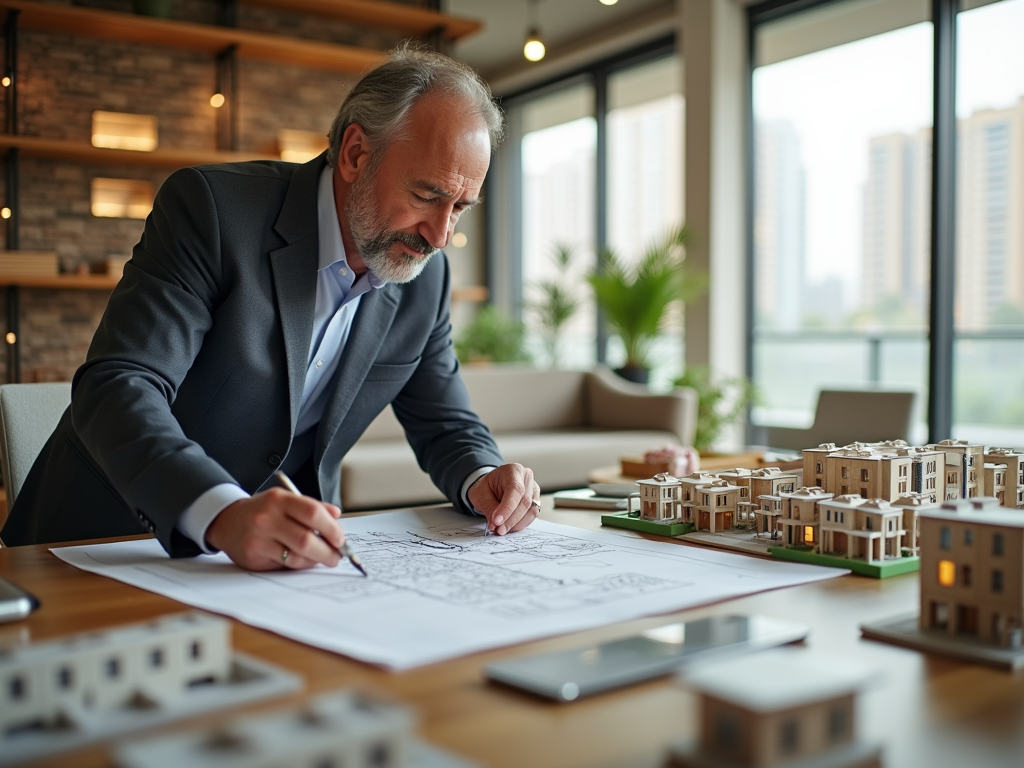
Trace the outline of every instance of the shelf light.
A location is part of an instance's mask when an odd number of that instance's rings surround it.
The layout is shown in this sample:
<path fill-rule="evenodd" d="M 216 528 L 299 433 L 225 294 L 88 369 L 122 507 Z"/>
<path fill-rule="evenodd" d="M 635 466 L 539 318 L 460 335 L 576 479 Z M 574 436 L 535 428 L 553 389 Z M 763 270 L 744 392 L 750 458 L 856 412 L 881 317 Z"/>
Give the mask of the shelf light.
<path fill-rule="evenodd" d="M 8 87 L 12 84 L 12 80 L 10 76 L 5 76 L 0 80 L 0 84 L 4 87 Z"/>
<path fill-rule="evenodd" d="M 17 340 L 16 334 L 13 332 L 8 332 L 5 337 L 6 342 L 10 345 L 14 345 Z"/>
<path fill-rule="evenodd" d="M 93 178 L 91 189 L 91 212 L 94 217 L 145 219 L 152 209 L 154 194 L 153 184 L 149 181 L 139 180 L 100 178 Z"/>
<path fill-rule="evenodd" d="M 4 219 L 10 219 L 12 215 L 12 211 L 11 208 L 4 206 L 6 207 L 0 208 L 0 216 Z"/>
<path fill-rule="evenodd" d="M 278 144 L 281 160 L 296 163 L 305 163 L 321 154 L 328 146 L 327 136 L 318 132 L 289 129 L 283 129 L 278 132 Z"/>
<path fill-rule="evenodd" d="M 148 152 L 155 150 L 158 143 L 157 118 L 152 115 L 147 115 L 99 111 L 93 111 L 92 116 L 92 145 L 96 147 Z"/>
<path fill-rule="evenodd" d="M 223 107 L 226 101 L 226 97 L 223 93 L 217 92 L 212 95 L 210 99 L 210 105 L 215 108 L 219 108 Z"/>

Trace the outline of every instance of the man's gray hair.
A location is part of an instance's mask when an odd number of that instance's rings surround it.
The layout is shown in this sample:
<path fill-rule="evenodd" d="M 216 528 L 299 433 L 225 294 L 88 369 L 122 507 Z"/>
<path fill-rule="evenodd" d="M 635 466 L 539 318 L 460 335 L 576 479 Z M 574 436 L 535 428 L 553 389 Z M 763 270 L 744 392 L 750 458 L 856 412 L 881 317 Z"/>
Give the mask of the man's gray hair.
<path fill-rule="evenodd" d="M 390 52 L 388 61 L 368 73 L 356 84 L 339 109 L 328 134 L 329 144 L 327 162 L 332 167 L 336 165 L 343 137 L 349 125 L 358 124 L 366 134 L 370 142 L 374 161 L 379 162 L 383 149 L 402 134 L 410 110 L 421 97 L 434 93 L 456 96 L 465 100 L 469 108 L 477 113 L 487 125 L 492 152 L 504 138 L 504 118 L 500 109 L 494 104 L 489 87 L 473 69 L 439 53 L 405 42 Z"/>

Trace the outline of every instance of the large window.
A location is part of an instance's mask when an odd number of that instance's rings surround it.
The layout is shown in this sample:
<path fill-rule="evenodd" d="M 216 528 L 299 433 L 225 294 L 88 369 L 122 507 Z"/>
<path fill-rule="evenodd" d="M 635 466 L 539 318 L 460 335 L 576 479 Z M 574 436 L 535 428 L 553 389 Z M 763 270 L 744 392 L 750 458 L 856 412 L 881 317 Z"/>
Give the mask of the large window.
<path fill-rule="evenodd" d="M 517 94 L 501 102 L 509 117 L 510 135 L 506 143 L 506 162 L 499 165 L 505 175 L 499 194 L 507 194 L 513 230 L 506 239 L 515 244 L 508 255 L 516 273 L 508 279 L 509 304 L 527 320 L 529 348 L 538 364 L 583 368 L 605 359 L 613 368 L 623 363 L 624 353 L 619 340 L 598 338 L 597 313 L 584 277 L 596 267 L 598 250 L 609 247 L 627 262 L 636 262 L 648 245 L 682 222 L 683 104 L 680 61 L 672 52 L 672 41 L 662 41 L 639 51 L 575 72 L 563 82 L 548 83 L 536 91 Z M 539 284 L 558 275 L 553 255 L 559 246 L 572 249 L 574 264 L 565 283 L 582 298 L 582 306 L 567 329 L 556 360 L 552 360 L 529 308 L 539 297 Z M 683 356 L 681 306 L 672 311 L 663 336 L 654 345 L 651 385 L 663 389 L 681 372 Z"/>
<path fill-rule="evenodd" d="M 810 422 L 820 388 L 911 388 L 919 394 L 914 441 L 953 436 L 991 444 L 1024 445 L 1024 45 L 1024 0 L 967 0 L 935 21 L 927 17 L 933 4 L 914 0 L 849 0 L 817 3 L 767 4 L 752 8 L 753 243 L 752 374 L 765 397 L 754 423 L 805 426 Z M 956 82 L 955 153 L 941 145 L 933 158 L 933 122 L 951 100 Z M 956 192 L 933 219 L 933 161 L 941 169 L 956 166 Z M 955 319 L 943 304 L 941 281 L 932 307 L 936 274 L 955 289 Z M 952 49 L 955 78 L 936 86 L 932 74 Z M 929 401 L 939 425 L 953 423 L 952 436 L 928 424 Z M 952 364 L 940 345 L 946 328 L 953 339 Z M 952 414 L 934 411 L 948 393 L 952 382 Z M 955 220 L 956 237 L 943 235 L 942 219 Z M 955 46 L 935 51 L 935 40 L 955 40 Z M 956 255 L 943 262 L 942 248 Z M 932 243 L 933 224 L 941 237 Z"/>
<path fill-rule="evenodd" d="M 954 400 L 954 429 L 956 436 L 993 445 L 1024 446 L 1024 0 L 1004 0 L 957 14 L 957 119 L 958 123 L 956 321 Z"/>

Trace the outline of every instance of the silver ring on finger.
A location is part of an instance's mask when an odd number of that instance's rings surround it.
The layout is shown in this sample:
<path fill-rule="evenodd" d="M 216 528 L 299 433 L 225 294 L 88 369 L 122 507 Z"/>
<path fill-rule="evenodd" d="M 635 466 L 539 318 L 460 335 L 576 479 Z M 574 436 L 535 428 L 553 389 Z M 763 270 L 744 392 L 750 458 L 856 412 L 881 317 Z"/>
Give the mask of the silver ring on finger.
<path fill-rule="evenodd" d="M 289 556 L 289 552 L 288 548 L 284 548 L 281 555 L 281 560 L 282 564 L 286 564 Z"/>

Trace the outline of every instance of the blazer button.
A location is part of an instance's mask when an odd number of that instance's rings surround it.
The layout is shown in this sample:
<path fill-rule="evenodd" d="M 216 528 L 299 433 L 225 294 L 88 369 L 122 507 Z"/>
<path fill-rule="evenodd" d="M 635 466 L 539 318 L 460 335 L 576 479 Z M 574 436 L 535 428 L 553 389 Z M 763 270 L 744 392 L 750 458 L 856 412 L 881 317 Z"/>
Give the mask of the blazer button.
<path fill-rule="evenodd" d="M 275 453 L 273 453 L 268 456 L 268 462 L 270 466 L 275 467 L 280 466 L 282 459 L 280 455 Z"/>

